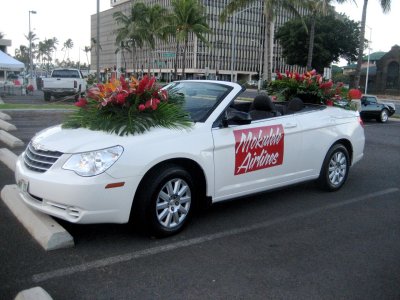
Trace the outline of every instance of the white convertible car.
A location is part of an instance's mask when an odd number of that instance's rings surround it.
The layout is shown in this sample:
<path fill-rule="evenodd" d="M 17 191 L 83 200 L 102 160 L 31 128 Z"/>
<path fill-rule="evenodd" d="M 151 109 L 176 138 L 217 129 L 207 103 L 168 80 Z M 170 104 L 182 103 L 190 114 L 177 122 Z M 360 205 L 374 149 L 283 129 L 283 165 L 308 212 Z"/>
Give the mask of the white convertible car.
<path fill-rule="evenodd" d="M 46 129 L 35 135 L 25 151 L 18 159 L 16 169 L 16 179 L 23 201 L 31 207 L 52 216 L 75 223 L 125 223 L 133 219 L 143 224 L 149 233 L 158 236 L 168 236 L 181 230 L 190 218 L 195 208 L 200 205 L 252 194 L 305 181 L 316 180 L 325 190 L 334 191 L 344 186 L 350 167 L 363 157 L 365 139 L 363 125 L 358 112 L 329 106 L 306 104 L 296 98 L 288 103 L 272 103 L 268 96 L 259 95 L 252 102 L 236 100 L 243 90 L 239 84 L 227 82 L 186 80 L 173 83 L 166 87 L 171 92 L 179 92 L 185 96 L 185 108 L 190 114 L 194 126 L 188 129 L 153 128 L 143 134 L 123 136 L 83 128 L 67 129 L 57 126 Z"/>

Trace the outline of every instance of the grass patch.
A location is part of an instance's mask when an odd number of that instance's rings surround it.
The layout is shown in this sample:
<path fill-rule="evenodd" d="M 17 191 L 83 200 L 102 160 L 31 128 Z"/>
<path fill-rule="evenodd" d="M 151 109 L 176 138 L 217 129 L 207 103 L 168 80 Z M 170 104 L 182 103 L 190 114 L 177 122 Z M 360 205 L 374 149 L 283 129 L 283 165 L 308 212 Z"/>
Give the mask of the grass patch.
<path fill-rule="evenodd" d="M 19 109 L 23 110 L 24 109 L 40 110 L 55 109 L 63 109 L 72 110 L 77 109 L 77 107 L 73 105 L 63 104 L 45 104 L 41 105 L 31 104 L 14 104 L 6 103 L 4 104 L 0 104 L 0 110 L 4 110 Z"/>

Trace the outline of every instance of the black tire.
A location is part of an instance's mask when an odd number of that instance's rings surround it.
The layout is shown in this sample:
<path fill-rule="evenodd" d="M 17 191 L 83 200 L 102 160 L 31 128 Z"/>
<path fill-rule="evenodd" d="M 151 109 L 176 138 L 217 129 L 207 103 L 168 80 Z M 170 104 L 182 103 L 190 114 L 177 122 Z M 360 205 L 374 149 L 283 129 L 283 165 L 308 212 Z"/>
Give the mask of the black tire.
<path fill-rule="evenodd" d="M 381 110 L 378 120 L 377 118 L 378 122 L 385 123 L 387 122 L 389 117 L 389 113 L 387 109 L 382 109 L 382 112 Z"/>
<path fill-rule="evenodd" d="M 324 160 L 318 180 L 318 183 L 321 188 L 328 191 L 336 191 L 340 189 L 345 183 L 347 179 L 349 171 L 350 165 L 350 160 L 348 152 L 345 146 L 341 144 L 334 144 L 329 150 Z"/>
<path fill-rule="evenodd" d="M 178 233 L 186 226 L 192 215 L 196 201 L 196 194 L 194 182 L 192 177 L 188 171 L 178 165 L 173 164 L 169 164 L 161 167 L 147 175 L 141 184 L 134 201 L 133 210 L 131 214 L 136 221 L 139 221 L 140 228 L 145 228 L 147 233 L 156 237 L 167 237 Z M 176 192 L 180 190 L 180 193 Z"/>
<path fill-rule="evenodd" d="M 51 99 L 51 93 L 47 92 L 44 92 L 44 100 L 46 101 L 50 101 Z"/>

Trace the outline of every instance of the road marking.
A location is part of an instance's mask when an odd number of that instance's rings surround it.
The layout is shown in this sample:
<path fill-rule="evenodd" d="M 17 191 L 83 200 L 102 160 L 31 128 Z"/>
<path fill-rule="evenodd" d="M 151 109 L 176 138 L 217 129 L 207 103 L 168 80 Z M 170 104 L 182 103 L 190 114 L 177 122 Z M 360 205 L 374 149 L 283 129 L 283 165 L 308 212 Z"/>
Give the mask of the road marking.
<path fill-rule="evenodd" d="M 244 233 L 269 227 L 281 223 L 286 222 L 290 220 L 307 217 L 327 210 L 333 209 L 388 194 L 399 192 L 400 188 L 389 188 L 384 190 L 357 197 L 341 202 L 330 204 L 304 212 L 295 213 L 284 217 L 280 217 L 269 221 L 259 223 L 244 227 L 224 231 L 217 233 L 182 241 L 129 253 L 110 257 L 72 266 L 33 275 L 32 279 L 34 283 L 38 283 L 46 281 L 50 279 L 72 275 L 76 273 L 88 271 L 93 269 L 105 267 L 124 262 L 166 252 L 207 242 Z"/>

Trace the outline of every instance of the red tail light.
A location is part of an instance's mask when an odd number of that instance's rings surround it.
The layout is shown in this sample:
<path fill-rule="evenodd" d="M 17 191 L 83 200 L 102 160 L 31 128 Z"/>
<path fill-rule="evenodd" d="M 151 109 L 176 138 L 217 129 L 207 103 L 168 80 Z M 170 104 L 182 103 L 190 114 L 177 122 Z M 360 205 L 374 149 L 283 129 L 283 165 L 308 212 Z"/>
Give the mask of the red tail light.
<path fill-rule="evenodd" d="M 74 80 L 74 88 L 77 88 L 77 82 L 78 81 Z"/>
<path fill-rule="evenodd" d="M 361 117 L 358 117 L 358 120 L 360 124 L 363 128 L 365 127 L 363 121 Z"/>

